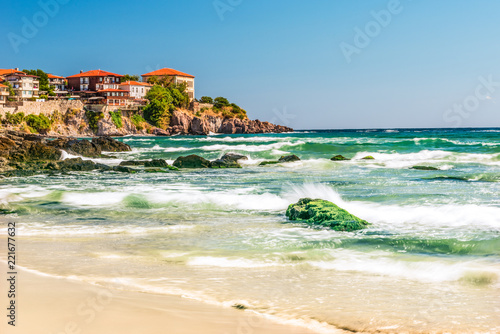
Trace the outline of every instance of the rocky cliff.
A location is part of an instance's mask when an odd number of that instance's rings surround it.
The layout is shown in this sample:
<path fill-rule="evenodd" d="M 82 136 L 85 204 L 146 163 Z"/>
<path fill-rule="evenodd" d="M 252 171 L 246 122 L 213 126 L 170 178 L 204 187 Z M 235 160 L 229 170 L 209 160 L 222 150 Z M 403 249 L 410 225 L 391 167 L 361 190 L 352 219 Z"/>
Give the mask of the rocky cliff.
<path fill-rule="evenodd" d="M 205 135 L 212 133 L 235 134 L 275 133 L 288 132 L 293 131 L 293 129 L 285 126 L 277 125 L 267 122 L 262 122 L 258 120 L 254 120 L 234 118 L 225 118 L 214 116 L 202 116 L 198 117 L 181 111 L 174 111 L 171 119 L 170 126 L 164 133 L 165 135 L 182 134 Z"/>
<path fill-rule="evenodd" d="M 47 112 L 41 112 L 37 115 L 43 115 L 49 118 L 51 123 L 50 128 L 42 131 L 31 126 L 26 116 L 33 113 L 20 108 L 6 112 L 0 113 L 3 122 L 1 126 L 5 129 L 38 133 L 51 136 L 89 137 L 96 136 L 152 135 L 168 136 L 177 134 L 206 135 L 211 133 L 238 134 L 272 133 L 291 132 L 292 128 L 287 127 L 257 120 L 230 118 L 207 114 L 199 116 L 193 115 L 190 111 L 177 110 L 173 112 L 170 122 L 170 126 L 166 129 L 157 128 L 145 122 L 139 122 L 133 117 L 134 113 L 117 111 L 119 115 L 112 115 L 111 111 L 93 112 L 82 106 L 82 108 L 69 108 Z M 25 120 L 17 123 L 8 123 L 7 114 L 11 114 L 22 113 Z M 115 121 L 118 116 L 119 124 Z"/>

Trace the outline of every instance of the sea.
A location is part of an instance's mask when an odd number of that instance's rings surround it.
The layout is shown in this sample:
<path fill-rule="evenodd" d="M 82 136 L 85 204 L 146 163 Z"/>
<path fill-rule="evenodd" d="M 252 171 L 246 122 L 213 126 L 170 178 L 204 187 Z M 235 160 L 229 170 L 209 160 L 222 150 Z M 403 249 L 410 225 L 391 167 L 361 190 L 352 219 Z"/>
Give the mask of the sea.
<path fill-rule="evenodd" d="M 230 152 L 246 155 L 239 169 L 187 169 L 162 173 L 76 172 L 0 179 L 0 207 L 14 212 L 2 215 L 2 234 L 7 234 L 6 221 L 16 221 L 18 237 L 19 265 L 40 274 L 70 278 L 113 289 L 179 296 L 223 307 L 240 309 L 246 320 L 248 334 L 260 317 L 325 333 L 357 332 L 400 333 L 500 333 L 500 129 L 393 129 L 302 131 L 278 134 L 227 135 L 155 137 L 118 137 L 133 149 L 94 161 L 116 166 L 123 160 L 166 159 L 170 164 L 179 156 L 195 154 L 211 160 Z M 354 232 L 339 232 L 287 220 L 285 213 L 287 206 L 305 197 L 329 200 L 373 225 Z M 301 161 L 260 166 L 260 162 L 296 154 Z M 334 155 L 342 155 L 351 160 L 331 161 Z M 414 166 L 434 167 L 436 170 L 415 170 Z"/>

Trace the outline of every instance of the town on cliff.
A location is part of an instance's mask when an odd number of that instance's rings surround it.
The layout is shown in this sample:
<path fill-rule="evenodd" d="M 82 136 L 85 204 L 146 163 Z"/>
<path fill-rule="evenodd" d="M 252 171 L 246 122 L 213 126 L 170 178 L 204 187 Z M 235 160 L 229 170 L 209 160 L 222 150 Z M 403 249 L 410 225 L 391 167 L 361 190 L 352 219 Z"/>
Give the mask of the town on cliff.
<path fill-rule="evenodd" d="M 195 99 L 195 76 L 169 68 L 165 68 L 140 75 L 123 75 L 100 70 L 83 71 L 67 77 L 47 73 L 41 70 L 22 70 L 16 69 L 0 69 L 0 118 L 1 128 L 56 137 L 65 136 L 82 137 L 138 135 L 154 135 L 167 136 L 180 134 L 203 135 L 214 133 L 232 134 L 257 133 L 277 133 L 294 131 L 288 127 L 249 119 L 245 110 L 223 97 L 212 98 L 205 95 L 199 99 Z"/>

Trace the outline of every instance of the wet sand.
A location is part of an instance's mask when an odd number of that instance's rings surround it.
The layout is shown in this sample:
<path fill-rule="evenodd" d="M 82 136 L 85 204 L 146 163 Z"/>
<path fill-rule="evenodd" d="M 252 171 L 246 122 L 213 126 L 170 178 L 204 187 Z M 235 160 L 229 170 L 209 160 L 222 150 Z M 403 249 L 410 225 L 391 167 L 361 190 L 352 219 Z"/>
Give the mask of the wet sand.
<path fill-rule="evenodd" d="M 215 333 L 219 334 L 242 333 L 308 334 L 314 332 L 304 328 L 278 324 L 249 312 L 209 305 L 180 297 L 107 289 L 78 281 L 39 275 L 26 271 L 20 271 L 18 274 L 16 308 L 16 327 L 7 324 L 6 312 L 4 305 L 8 305 L 7 294 L 7 280 L 2 278 L 1 291 L 2 320 L 0 333 L 32 334 L 36 333 L 49 334 L 108 334 L 112 333 L 129 334 L 145 333 L 149 334 L 160 333 Z M 2 260 L 3 273 L 7 272 Z"/>

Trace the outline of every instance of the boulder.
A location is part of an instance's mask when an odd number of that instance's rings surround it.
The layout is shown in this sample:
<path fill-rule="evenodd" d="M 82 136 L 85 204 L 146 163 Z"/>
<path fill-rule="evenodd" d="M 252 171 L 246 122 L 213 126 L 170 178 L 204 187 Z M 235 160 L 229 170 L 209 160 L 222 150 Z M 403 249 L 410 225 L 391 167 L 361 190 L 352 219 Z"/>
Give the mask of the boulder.
<path fill-rule="evenodd" d="M 55 140 L 47 142 L 47 145 L 61 149 L 66 151 L 69 153 L 83 156 L 88 157 L 99 157 L 101 154 L 101 147 L 85 139 L 80 140 L 76 139 L 59 138 Z"/>
<path fill-rule="evenodd" d="M 240 160 L 248 160 L 248 158 L 247 156 L 235 153 L 225 153 L 220 159 L 225 160 L 234 161 L 236 162 Z"/>
<path fill-rule="evenodd" d="M 302 160 L 297 156 L 295 155 L 289 155 L 287 156 L 281 156 L 278 162 L 282 163 L 287 162 L 293 162 Z"/>
<path fill-rule="evenodd" d="M 154 159 L 150 161 L 146 161 L 144 164 L 145 167 L 161 167 L 165 168 L 169 166 L 168 164 L 165 160 L 161 159 Z"/>
<path fill-rule="evenodd" d="M 361 159 L 363 160 L 372 160 L 376 159 L 372 156 L 366 156 Z"/>
<path fill-rule="evenodd" d="M 337 155 L 333 157 L 329 160 L 336 161 L 342 161 L 351 160 L 341 155 Z"/>
<path fill-rule="evenodd" d="M 211 167 L 214 168 L 241 168 L 241 166 L 238 162 L 238 160 L 244 160 L 248 159 L 246 156 L 238 154 L 232 153 L 228 153 L 226 154 L 220 158 L 211 162 Z"/>
<path fill-rule="evenodd" d="M 174 161 L 173 166 L 180 168 L 210 168 L 212 164 L 208 160 L 196 155 L 190 155 L 186 156 L 183 156 L 179 157 Z"/>
<path fill-rule="evenodd" d="M 293 221 L 298 221 L 306 223 L 310 225 L 325 227 L 338 231 L 353 231 L 362 229 L 372 224 L 355 216 L 331 202 L 320 199 L 303 198 L 296 203 L 289 206 L 286 212 L 286 216 Z"/>
<path fill-rule="evenodd" d="M 104 137 L 98 137 L 92 138 L 92 143 L 100 147 L 101 151 L 114 152 L 122 152 L 131 151 L 131 147 L 128 145 L 124 143 L 107 136 L 102 136 Z"/>

